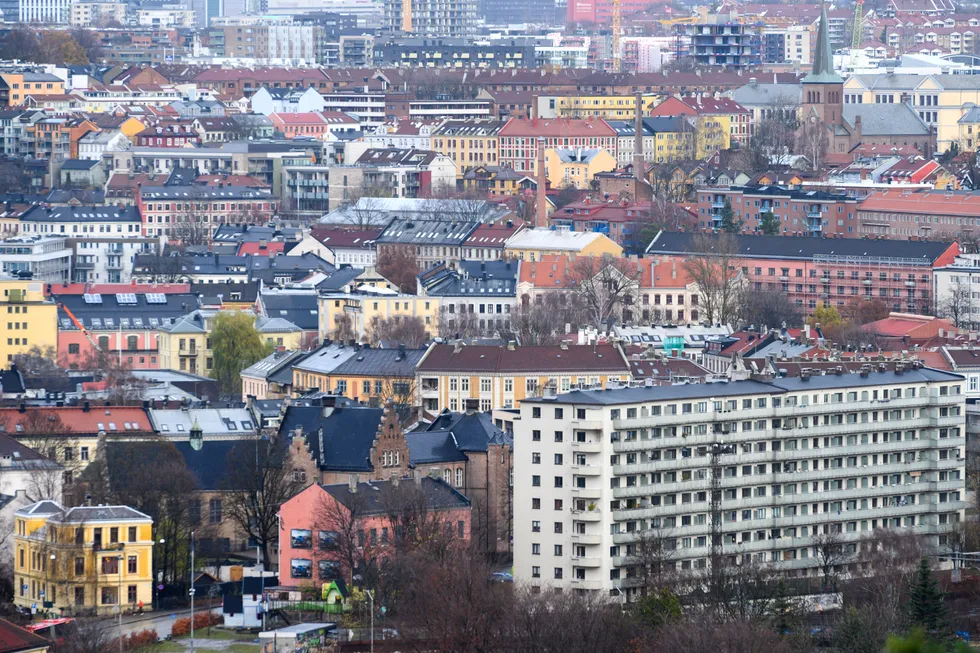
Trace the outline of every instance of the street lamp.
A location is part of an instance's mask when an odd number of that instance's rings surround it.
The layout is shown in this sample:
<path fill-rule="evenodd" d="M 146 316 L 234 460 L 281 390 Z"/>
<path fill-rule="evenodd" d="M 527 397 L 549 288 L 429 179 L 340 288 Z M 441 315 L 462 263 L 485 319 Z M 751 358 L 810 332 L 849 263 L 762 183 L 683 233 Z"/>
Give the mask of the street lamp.
<path fill-rule="evenodd" d="M 190 581 L 190 605 L 191 609 L 190 614 L 190 649 L 191 653 L 195 652 L 194 639 L 194 598 L 195 594 L 194 581 L 195 553 L 194 540 L 194 532 L 192 531 L 190 535 L 190 554 L 191 558 Z"/>
<path fill-rule="evenodd" d="M 373 592 L 369 590 L 365 590 L 370 602 L 370 653 L 374 653 L 374 601 Z"/>
<path fill-rule="evenodd" d="M 157 578 L 152 578 L 151 591 L 151 609 L 155 609 L 158 607 L 159 599 L 157 586 L 158 582 L 162 584 L 163 580 L 163 573 L 161 569 L 159 581 Z M 161 538 L 156 542 L 162 545 L 166 543 L 165 538 Z M 151 566 L 151 573 L 152 571 L 152 564 Z"/>
<path fill-rule="evenodd" d="M 124 653 L 123 652 L 122 612 L 123 614 L 122 606 L 121 589 L 123 569 L 124 557 L 121 553 L 116 557 L 118 561 L 117 576 L 117 599 L 118 621 L 118 633 L 119 649 L 120 653 Z"/>

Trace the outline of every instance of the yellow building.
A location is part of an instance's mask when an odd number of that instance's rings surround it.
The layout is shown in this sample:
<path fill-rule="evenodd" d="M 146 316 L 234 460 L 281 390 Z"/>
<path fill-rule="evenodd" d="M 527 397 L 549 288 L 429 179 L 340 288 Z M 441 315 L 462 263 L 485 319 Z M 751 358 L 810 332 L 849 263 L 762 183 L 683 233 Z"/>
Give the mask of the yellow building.
<path fill-rule="evenodd" d="M 550 149 L 545 152 L 545 172 L 552 188 L 572 188 L 585 190 L 591 188 L 591 183 L 596 174 L 615 170 L 617 166 L 615 157 L 604 149 Z"/>
<path fill-rule="evenodd" d="M 463 190 L 495 195 L 512 196 L 528 191 L 536 193 L 537 185 L 535 178 L 517 172 L 507 166 L 479 166 L 464 173 L 462 177 Z"/>
<path fill-rule="evenodd" d="M 634 95 L 556 95 L 554 96 L 539 96 L 538 101 L 539 117 L 544 118 L 579 118 L 596 117 L 608 120 L 634 120 L 636 101 Z M 650 111 L 661 102 L 661 97 L 654 94 L 644 94 L 642 98 L 644 115 L 649 115 Z"/>
<path fill-rule="evenodd" d="M 57 304 L 44 296 L 44 283 L 40 281 L 13 279 L 0 279 L 0 287 L 2 291 L 0 298 L 0 360 L 10 362 L 15 355 L 25 353 L 34 346 L 38 346 L 43 352 L 50 348 L 56 351 L 58 343 Z"/>
<path fill-rule="evenodd" d="M 432 135 L 433 150 L 449 157 L 456 164 L 458 177 L 462 177 L 466 171 L 478 166 L 496 166 L 498 154 L 498 135 L 501 128 L 505 125 L 506 121 L 487 118 L 475 118 L 466 120 L 453 120 L 445 122 Z"/>
<path fill-rule="evenodd" d="M 364 342 L 370 339 L 371 324 L 375 317 L 381 319 L 409 317 L 419 317 L 430 334 L 435 335 L 437 329 L 439 304 L 438 300 L 410 295 L 370 295 L 339 294 L 319 297 L 319 336 L 321 343 L 327 339 L 338 340 L 353 340 Z M 342 336 L 338 334 L 338 328 L 342 323 L 345 328 Z"/>
<path fill-rule="evenodd" d="M 136 118 L 132 117 L 129 117 L 120 125 L 119 130 L 131 141 L 135 143 L 137 134 L 145 130 L 147 125 Z"/>
<path fill-rule="evenodd" d="M 524 398 L 542 396 L 550 392 L 563 393 L 579 387 L 604 388 L 608 382 L 625 382 L 631 379 L 630 366 L 623 351 L 615 345 L 579 346 L 469 346 L 459 343 L 453 345 L 433 344 L 417 366 L 417 385 L 422 408 L 431 412 L 465 410 L 468 406 L 482 412 L 504 407 L 517 407 Z"/>
<path fill-rule="evenodd" d="M 11 107 L 23 105 L 26 96 L 30 95 L 36 98 L 44 96 L 57 96 L 65 94 L 64 81 L 56 76 L 48 73 L 24 72 L 5 72 L 0 74 L 0 98 L 6 106 Z"/>
<path fill-rule="evenodd" d="M 525 229 L 510 238 L 505 247 L 505 256 L 532 261 L 540 260 L 543 255 L 599 256 L 608 255 L 619 258 L 623 253 L 623 248 L 604 234 L 592 232 L 572 231 L 565 227 L 560 226 L 553 230 L 546 228 Z"/>
<path fill-rule="evenodd" d="M 398 348 L 384 349 L 338 344 L 330 344 L 315 352 L 293 367 L 293 391 L 298 395 L 311 389 L 323 392 L 334 392 L 365 404 L 381 405 L 390 398 L 399 404 L 414 404 L 415 392 L 416 366 L 427 350 Z"/>
<path fill-rule="evenodd" d="M 52 501 L 41 501 L 16 511 L 14 515 L 14 569 L 15 605 L 26 608 L 36 605 L 40 613 L 46 609 L 60 615 L 94 610 L 100 614 L 112 614 L 119 607 L 126 609 L 143 604 L 145 611 L 152 608 L 152 587 L 153 523 L 150 517 L 126 506 L 83 506 L 67 509 Z"/>

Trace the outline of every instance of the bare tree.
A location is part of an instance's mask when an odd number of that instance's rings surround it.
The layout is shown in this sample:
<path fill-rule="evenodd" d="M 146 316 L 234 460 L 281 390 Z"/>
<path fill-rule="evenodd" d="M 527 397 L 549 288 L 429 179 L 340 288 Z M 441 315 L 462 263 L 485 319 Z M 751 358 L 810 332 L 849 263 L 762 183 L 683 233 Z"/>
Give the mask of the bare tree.
<path fill-rule="evenodd" d="M 692 244 L 692 254 L 684 261 L 684 268 L 691 277 L 699 293 L 699 313 L 702 318 L 713 323 L 730 324 L 736 321 L 741 309 L 743 280 L 737 267 L 739 248 L 737 237 L 726 233 L 713 234 L 699 234 L 694 237 Z"/>
<path fill-rule="evenodd" d="M 81 467 L 79 441 L 74 435 L 71 426 L 62 421 L 57 412 L 34 409 L 26 412 L 6 416 L 1 422 L 5 433 L 13 434 L 19 442 L 49 459 L 59 464 L 61 468 L 47 468 L 35 470 L 30 476 L 27 491 L 28 500 L 35 501 L 46 499 L 60 500 L 65 489 L 74 482 Z"/>
<path fill-rule="evenodd" d="M 363 540 L 363 521 L 368 512 L 368 498 L 361 494 L 355 493 L 349 495 L 342 503 L 325 494 L 321 496 L 314 508 L 314 528 L 327 534 L 328 540 L 324 548 L 330 552 L 326 554 L 328 559 L 338 561 L 341 565 L 344 578 L 354 586 L 354 577 L 363 567 L 370 549 Z"/>
<path fill-rule="evenodd" d="M 752 324 L 777 328 L 784 324 L 791 328 L 801 326 L 803 322 L 802 309 L 793 302 L 785 293 L 775 290 L 763 290 L 744 294 L 741 306 L 740 323 L 744 325 Z"/>
<path fill-rule="evenodd" d="M 557 345 L 564 335 L 581 324 L 585 324 L 586 309 L 582 295 L 571 291 L 549 291 L 538 294 L 533 301 L 528 297 L 511 316 L 510 322 L 512 331 L 516 334 L 522 345 Z"/>
<path fill-rule="evenodd" d="M 111 618 L 87 619 L 74 621 L 73 626 L 64 631 L 62 643 L 58 647 L 59 653 L 102 653 L 118 648 L 115 624 Z"/>
<path fill-rule="evenodd" d="M 396 316 L 385 318 L 375 316 L 368 326 L 368 334 L 371 344 L 376 346 L 384 342 L 391 342 L 401 344 L 408 348 L 417 349 L 425 345 L 429 338 L 425 323 L 420 317 L 412 316 Z"/>
<path fill-rule="evenodd" d="M 368 186 L 360 189 L 345 189 L 346 198 L 342 205 L 342 213 L 345 219 L 345 223 L 358 229 L 382 228 L 391 220 L 391 215 L 386 209 L 385 199 L 392 196 L 390 189 L 376 186 Z"/>
<path fill-rule="evenodd" d="M 163 284 L 176 283 L 184 280 L 186 276 L 181 269 L 181 259 L 177 251 L 171 250 L 163 252 L 138 254 L 133 271 L 144 281 Z"/>
<path fill-rule="evenodd" d="M 261 548 L 263 568 L 268 568 L 271 548 L 278 542 L 279 525 L 278 516 L 280 506 L 291 498 L 303 488 L 303 483 L 293 474 L 293 470 L 285 455 L 286 449 L 275 442 L 255 440 L 251 443 L 240 444 L 231 451 L 226 462 L 228 472 L 225 478 L 225 495 L 224 510 L 242 532 Z"/>
<path fill-rule="evenodd" d="M 829 143 L 827 127 L 823 122 L 813 116 L 801 124 L 798 134 L 798 150 L 806 155 L 810 162 L 812 170 L 821 170 Z"/>
<path fill-rule="evenodd" d="M 938 316 L 950 320 L 956 328 L 972 327 L 975 323 L 973 315 L 975 308 L 972 295 L 972 291 L 968 275 L 953 275 L 946 293 L 942 296 L 937 298 L 936 312 Z"/>
<path fill-rule="evenodd" d="M 797 112 L 798 101 L 788 96 L 776 96 L 763 111 L 762 118 L 754 125 L 752 136 L 748 143 L 740 148 L 736 160 L 736 166 L 740 171 L 750 174 L 765 172 L 773 166 L 773 162 L 790 153 L 794 147 L 795 135 L 799 127 Z"/>
<path fill-rule="evenodd" d="M 655 527 L 642 532 L 636 541 L 627 546 L 627 557 L 630 563 L 629 573 L 635 574 L 635 585 L 643 596 L 675 583 L 675 558 L 677 554 L 677 540 L 672 528 Z"/>
<path fill-rule="evenodd" d="M 630 321 L 634 319 L 633 309 L 635 305 L 641 272 L 638 265 L 630 259 L 604 256 L 600 258 L 586 257 L 577 257 L 573 263 L 572 272 L 575 291 L 582 296 L 588 312 L 588 322 L 597 328 L 609 327 L 613 321 Z"/>
<path fill-rule="evenodd" d="M 418 263 L 414 253 L 413 247 L 405 245 L 383 245 L 378 248 L 376 266 L 377 272 L 396 285 L 402 293 L 414 294 L 417 289 L 417 277 L 419 273 Z"/>
<path fill-rule="evenodd" d="M 496 319 L 491 315 L 474 313 L 465 310 L 465 305 L 461 304 L 457 306 L 444 305 L 440 307 L 438 326 L 438 335 L 444 338 L 468 338 L 493 337 L 501 331 L 509 328 L 509 316 L 500 315 Z"/>
<path fill-rule="evenodd" d="M 50 389 L 63 386 L 69 380 L 66 370 L 57 363 L 57 353 L 54 347 L 42 348 L 34 344 L 26 353 L 14 355 L 13 360 L 26 383 L 29 383 L 32 387 Z"/>
<path fill-rule="evenodd" d="M 980 254 L 980 230 L 963 228 L 956 237 L 956 241 L 964 253 L 975 254 Z"/>
<path fill-rule="evenodd" d="M 815 533 L 810 539 L 823 577 L 824 589 L 838 591 L 839 567 L 847 562 L 852 556 L 846 550 L 839 528 L 839 524 L 824 525 L 823 532 Z"/>
<path fill-rule="evenodd" d="M 335 325 L 334 329 L 331 333 L 331 339 L 338 342 L 346 342 L 357 339 L 353 326 L 353 321 L 350 315 L 343 313 L 335 319 Z"/>

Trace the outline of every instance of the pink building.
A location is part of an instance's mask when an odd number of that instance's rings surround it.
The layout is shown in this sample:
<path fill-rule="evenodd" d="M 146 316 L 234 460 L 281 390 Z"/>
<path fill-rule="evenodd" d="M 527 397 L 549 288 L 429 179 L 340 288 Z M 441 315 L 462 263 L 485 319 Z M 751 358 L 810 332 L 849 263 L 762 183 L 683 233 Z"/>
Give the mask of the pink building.
<path fill-rule="evenodd" d="M 269 117 L 276 132 L 280 132 L 288 139 L 299 137 L 311 137 L 319 139 L 326 139 L 332 132 L 353 131 L 359 128 L 358 122 L 353 118 L 342 112 L 303 112 L 299 113 L 272 113 Z"/>
<path fill-rule="evenodd" d="M 419 499 L 423 497 L 428 511 L 424 520 L 412 520 L 425 523 L 419 528 L 429 529 L 428 536 L 438 533 L 467 545 L 471 534 L 471 503 L 465 496 L 442 480 L 429 477 L 360 482 L 353 476 L 348 484 L 326 485 L 312 484 L 280 507 L 279 577 L 281 585 L 321 584 L 340 577 L 350 583 L 357 570 L 346 569 L 340 551 L 357 550 L 356 567 L 372 563 L 406 542 L 418 541 L 420 533 L 405 533 L 405 521 L 395 514 L 399 507 L 423 505 Z M 352 514 L 357 515 L 355 523 L 351 524 Z M 344 542 L 344 537 L 352 537 L 352 542 Z"/>

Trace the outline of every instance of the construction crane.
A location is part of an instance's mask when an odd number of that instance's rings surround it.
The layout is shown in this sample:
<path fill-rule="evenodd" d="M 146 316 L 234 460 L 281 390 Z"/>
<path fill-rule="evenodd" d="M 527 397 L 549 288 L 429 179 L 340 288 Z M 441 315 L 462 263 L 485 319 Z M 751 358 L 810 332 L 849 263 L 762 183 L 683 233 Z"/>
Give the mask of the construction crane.
<path fill-rule="evenodd" d="M 710 538 L 711 564 L 710 575 L 712 596 L 718 597 L 720 588 L 720 573 L 722 565 L 723 545 L 722 523 L 723 517 L 721 506 L 722 501 L 720 456 L 728 454 L 734 454 L 736 450 L 734 445 L 726 444 L 722 441 L 711 444 L 707 452 L 710 457 L 710 493 L 709 497 L 710 515 Z M 727 427 L 717 423 L 714 430 L 715 434 L 728 434 Z"/>
<path fill-rule="evenodd" d="M 72 322 L 86 338 L 98 354 L 104 353 L 96 341 L 84 327 L 80 320 L 76 318 L 69 308 L 59 301 L 56 306 L 65 312 L 65 313 Z"/>
<path fill-rule="evenodd" d="M 856 50 L 860 48 L 860 46 L 863 34 L 863 4 L 864 0 L 856 0 L 855 8 L 855 12 L 852 29 L 852 34 L 851 49 Z"/>
<path fill-rule="evenodd" d="M 620 0 L 612 0 L 612 44 L 613 66 L 613 72 L 621 72 L 620 31 L 621 33 L 621 9 Z"/>

